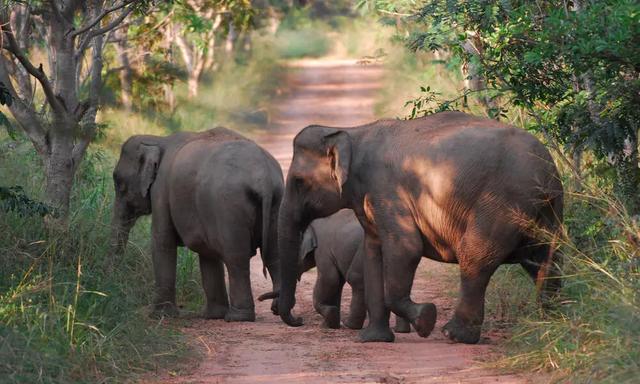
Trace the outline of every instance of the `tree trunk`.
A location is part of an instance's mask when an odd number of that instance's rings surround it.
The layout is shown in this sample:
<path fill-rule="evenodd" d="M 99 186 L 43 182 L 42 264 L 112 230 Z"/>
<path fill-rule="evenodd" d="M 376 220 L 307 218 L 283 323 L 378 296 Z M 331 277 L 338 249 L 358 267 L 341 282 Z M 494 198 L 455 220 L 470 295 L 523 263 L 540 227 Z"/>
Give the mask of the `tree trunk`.
<path fill-rule="evenodd" d="M 0 60 L 0 79 L 7 87 L 15 101 L 10 107 L 11 112 L 32 141 L 44 164 L 46 202 L 56 210 L 58 220 L 48 220 L 51 228 L 67 219 L 74 176 L 89 144 L 95 136 L 95 116 L 100 103 L 99 96 L 102 85 L 102 71 L 103 35 L 118 26 L 136 7 L 133 1 L 122 0 L 107 10 L 102 0 L 68 2 L 61 10 L 59 2 L 50 2 L 46 17 L 39 19 L 31 18 L 33 7 L 29 1 L 10 7 L 11 23 L 6 12 L 0 13 L 0 46 L 3 50 Z M 34 24 L 42 33 L 46 41 L 46 48 L 49 67 L 46 72 L 41 63 L 33 62 L 29 56 L 29 48 L 32 41 L 38 39 L 28 30 Z M 30 77 L 35 77 L 49 108 L 46 114 L 36 112 L 34 93 Z M 83 97 L 80 87 L 88 83 L 87 96 Z M 86 54 L 90 47 L 93 53 L 89 61 Z"/>
<path fill-rule="evenodd" d="M 46 154 L 45 165 L 45 194 L 46 202 L 56 210 L 57 216 L 63 220 L 67 217 L 69 209 L 70 199 L 74 176 L 76 168 L 72 157 L 73 145 L 71 138 L 53 136 L 50 146 L 50 152 Z"/>
<path fill-rule="evenodd" d="M 174 39 L 174 27 L 172 23 L 168 23 L 165 29 L 164 37 L 160 46 L 166 51 L 165 58 L 169 63 L 174 63 L 174 59 L 172 47 L 172 43 Z M 173 88 L 173 83 L 167 83 L 162 85 L 164 100 L 165 103 L 168 107 L 170 112 L 174 113 L 176 106 L 176 99 L 175 94 Z"/>
<path fill-rule="evenodd" d="M 640 213 L 640 169 L 638 166 L 638 138 L 628 138 L 625 142 L 625 146 L 621 160 L 617 161 L 616 167 L 618 182 L 616 185 L 617 192 L 624 199 L 627 209 L 632 216 Z"/>
<path fill-rule="evenodd" d="M 121 67 L 120 76 L 119 74 L 121 89 L 121 102 L 126 111 L 131 111 L 132 107 L 132 82 L 133 74 L 128 54 L 127 28 L 123 28 L 116 31 L 117 44 L 115 44 L 116 51 L 118 58 L 119 64 Z"/>
<path fill-rule="evenodd" d="M 484 78 L 477 63 L 470 60 L 468 62 L 464 63 L 461 69 L 464 79 L 465 89 L 477 93 L 477 98 L 487 110 L 495 110 L 497 106 L 495 102 L 487 95 L 486 88 L 486 83 Z M 478 57 L 482 54 L 481 49 L 482 43 L 478 35 L 474 34 L 467 39 L 462 45 L 463 50 L 473 57 Z"/>
<path fill-rule="evenodd" d="M 229 56 L 233 53 L 233 52 L 237 35 L 235 28 L 232 22 L 230 20 L 228 27 L 228 33 L 225 42 L 225 51 L 228 57 Z"/>
<path fill-rule="evenodd" d="M 191 71 L 188 75 L 188 96 L 191 100 L 197 96 L 198 92 L 199 73 L 197 73 L 193 71 Z"/>

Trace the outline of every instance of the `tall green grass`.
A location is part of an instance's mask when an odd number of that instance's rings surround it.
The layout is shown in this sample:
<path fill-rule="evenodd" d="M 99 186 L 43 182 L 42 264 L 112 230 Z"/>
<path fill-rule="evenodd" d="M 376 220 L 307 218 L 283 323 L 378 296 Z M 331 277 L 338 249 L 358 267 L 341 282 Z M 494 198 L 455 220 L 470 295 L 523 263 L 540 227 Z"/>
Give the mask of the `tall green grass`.
<path fill-rule="evenodd" d="M 118 382 L 186 354 L 186 345 L 176 332 L 148 319 L 145 312 L 153 287 L 150 258 L 148 252 L 148 220 L 143 220 L 133 231 L 131 245 L 123 256 L 117 257 L 108 251 L 110 213 L 113 196 L 109 169 L 113 163 L 113 158 L 102 152 L 91 151 L 78 174 L 68 232 L 47 232 L 40 217 L 23 217 L 16 213 L 3 211 L 0 217 L 0 332 L 0 381 L 20 383 Z M 17 143 L 2 137 L 0 143 L 4 147 L 1 161 L 0 178 L 5 185 L 21 184 L 28 194 L 37 198 L 41 196 L 42 175 L 35 170 L 41 169 L 30 145 L 23 139 Z"/>
<path fill-rule="evenodd" d="M 566 198 L 565 224 L 567 233 L 560 246 L 564 254 L 563 271 L 563 289 L 555 311 L 541 312 L 535 301 L 536 292 L 528 277 L 516 266 L 504 269 L 494 277 L 488 296 L 489 313 L 512 333 L 507 346 L 508 356 L 498 362 L 500 366 L 521 369 L 550 371 L 552 381 L 567 382 L 635 383 L 640 375 L 640 226 L 637 217 L 631 217 L 617 200 L 607 193 L 586 185 L 585 192 L 569 194 Z"/>

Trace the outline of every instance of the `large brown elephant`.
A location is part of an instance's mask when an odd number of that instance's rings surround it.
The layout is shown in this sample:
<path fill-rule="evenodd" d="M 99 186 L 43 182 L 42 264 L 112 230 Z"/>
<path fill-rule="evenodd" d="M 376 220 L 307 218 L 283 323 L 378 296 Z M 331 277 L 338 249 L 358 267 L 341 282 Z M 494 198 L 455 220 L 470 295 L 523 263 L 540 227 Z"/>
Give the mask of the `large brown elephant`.
<path fill-rule="evenodd" d="M 556 292 L 560 285 L 553 265 L 560 255 L 550 243 L 536 240 L 535 227 L 556 234 L 562 221 L 563 193 L 557 170 L 547 149 L 532 135 L 522 130 L 493 120 L 471 116 L 460 112 L 443 112 L 411 121 L 383 120 L 350 129 L 308 126 L 295 137 L 293 161 L 289 171 L 278 223 L 282 280 L 279 301 L 279 313 L 284 322 L 293 326 L 302 325 L 302 320 L 293 316 L 301 234 L 313 219 L 327 216 L 343 208 L 353 209 L 365 231 L 365 250 L 364 271 L 369 324 L 360 333 L 361 341 L 394 341 L 394 336 L 389 327 L 389 311 L 410 320 L 420 336 L 427 337 L 435 326 L 436 308 L 432 303 L 413 303 L 410 293 L 416 269 L 422 256 L 439 261 L 459 264 L 461 275 L 461 296 L 453 317 L 443 329 L 451 340 L 468 343 L 477 343 L 484 316 L 484 298 L 486 287 L 494 271 L 503 263 L 520 263 L 533 278 L 545 283 L 543 291 L 547 295 Z"/>
<path fill-rule="evenodd" d="M 249 261 L 259 246 L 264 264 L 272 278 L 274 292 L 279 289 L 279 264 L 277 260 L 277 217 L 284 187 L 281 168 L 272 156 L 252 141 L 230 130 L 221 127 L 199 133 L 180 132 L 166 137 L 142 135 L 132 137 L 122 146 L 121 155 L 113 174 L 116 196 L 113 213 L 113 244 L 121 251 L 126 244 L 129 232 L 138 217 L 152 214 L 152 254 L 156 289 L 154 303 L 154 314 L 177 314 L 175 293 L 176 273 L 176 251 L 178 246 L 185 246 L 198 253 L 206 302 L 204 313 L 205 318 L 223 318 L 228 321 L 255 321 L 253 296 L 251 291 Z M 224 265 L 226 265 L 229 279 L 229 298 L 226 291 Z M 278 311 L 275 300 L 273 310 Z"/>

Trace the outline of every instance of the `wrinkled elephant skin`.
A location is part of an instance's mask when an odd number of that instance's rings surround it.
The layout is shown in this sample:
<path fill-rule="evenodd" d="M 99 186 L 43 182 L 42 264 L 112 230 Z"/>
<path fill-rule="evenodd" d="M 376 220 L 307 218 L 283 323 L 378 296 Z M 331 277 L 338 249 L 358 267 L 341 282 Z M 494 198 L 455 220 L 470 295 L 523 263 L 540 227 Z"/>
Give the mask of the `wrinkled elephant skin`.
<path fill-rule="evenodd" d="M 264 265 L 273 279 L 273 290 L 278 292 L 280 275 L 277 257 L 277 215 L 283 192 L 283 179 L 280 167 L 273 157 L 253 142 L 230 130 L 220 127 L 200 133 L 181 132 L 165 137 L 142 135 L 131 137 L 122 147 L 119 160 L 113 174 L 116 193 L 112 224 L 112 243 L 116 252 L 123 251 L 130 230 L 137 218 L 143 215 L 152 214 L 152 255 L 155 278 L 154 315 L 177 315 L 175 290 L 177 246 L 185 246 L 198 254 L 206 300 L 204 318 L 223 318 L 228 321 L 254 321 L 255 314 L 250 282 L 249 260 L 260 247 Z M 229 294 L 225 282 L 224 265 L 228 270 Z M 274 299 L 273 310 L 277 314 L 277 303 Z"/>
<path fill-rule="evenodd" d="M 412 302 L 410 294 L 416 269 L 422 257 L 460 265 L 461 295 L 453 317 L 442 329 L 453 342 L 478 343 L 484 315 L 485 290 L 494 271 L 503 263 L 520 263 L 530 275 L 542 285 L 541 295 L 546 298 L 556 293 L 560 286 L 556 265 L 560 258 L 551 238 L 537 238 L 539 233 L 558 234 L 563 214 L 563 191 L 557 170 L 547 149 L 531 134 L 503 123 L 458 112 L 443 112 L 414 120 L 382 120 L 366 125 L 344 129 L 309 125 L 294 138 L 294 156 L 289 170 L 278 222 L 280 258 L 282 275 L 279 302 L 279 313 L 283 321 L 292 326 L 301 326 L 302 320 L 292 315 L 298 271 L 298 255 L 302 234 L 313 219 L 328 216 L 343 208 L 352 208 L 364 230 L 364 275 L 369 323 L 360 333 L 361 341 L 394 341 L 394 335 L 389 326 L 390 311 L 410 321 L 420 336 L 427 337 L 435 325 L 436 311 L 434 304 Z"/>

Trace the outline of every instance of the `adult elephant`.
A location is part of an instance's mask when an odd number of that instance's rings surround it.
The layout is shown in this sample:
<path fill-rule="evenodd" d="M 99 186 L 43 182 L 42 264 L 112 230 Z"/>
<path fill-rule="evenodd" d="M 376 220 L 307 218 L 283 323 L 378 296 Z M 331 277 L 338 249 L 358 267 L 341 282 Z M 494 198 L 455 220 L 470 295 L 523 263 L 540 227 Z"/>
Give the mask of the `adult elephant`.
<path fill-rule="evenodd" d="M 175 293 L 177 246 L 185 246 L 198 253 L 206 302 L 204 317 L 229 321 L 255 321 L 254 303 L 251 290 L 249 261 L 259 246 L 265 267 L 272 278 L 274 292 L 279 289 L 279 265 L 277 259 L 277 215 L 284 188 L 281 168 L 273 157 L 252 141 L 228 129 L 221 127 L 199 133 L 181 132 L 165 137 L 143 135 L 133 136 L 123 144 L 119 160 L 113 173 L 116 194 L 112 224 L 112 243 L 121 252 L 126 244 L 129 232 L 139 216 L 152 214 L 152 254 L 155 277 L 154 314 L 177 314 Z M 229 280 L 229 299 L 227 295 L 223 262 L 227 268 Z M 277 314 L 277 301 L 272 310 Z"/>
<path fill-rule="evenodd" d="M 291 313 L 295 300 L 298 254 L 302 233 L 313 219 L 330 215 L 342 208 L 353 208 L 365 232 L 365 283 L 369 325 L 359 333 L 362 341 L 394 341 L 394 336 L 389 327 L 389 311 L 410 320 L 420 337 L 427 337 L 435 326 L 436 308 L 432 303 L 413 303 L 410 292 L 417 266 L 422 256 L 439 261 L 460 264 L 461 296 L 453 317 L 442 329 L 451 340 L 467 343 L 478 343 L 484 315 L 484 294 L 490 278 L 499 265 L 506 263 L 520 263 L 533 278 L 545 283 L 544 294 L 550 294 L 559 288 L 559 278 L 548 278 L 557 271 L 550 267 L 559 255 L 549 243 L 536 240 L 535 227 L 555 234 L 562 223 L 563 193 L 557 170 L 548 151 L 534 136 L 520 129 L 492 120 L 472 116 L 459 112 L 443 112 L 411 121 L 384 120 L 346 130 L 320 126 L 308 126 L 294 138 L 294 152 L 278 222 L 282 279 L 279 303 L 279 313 L 284 322 L 292 326 L 302 325 L 302 320 Z"/>

